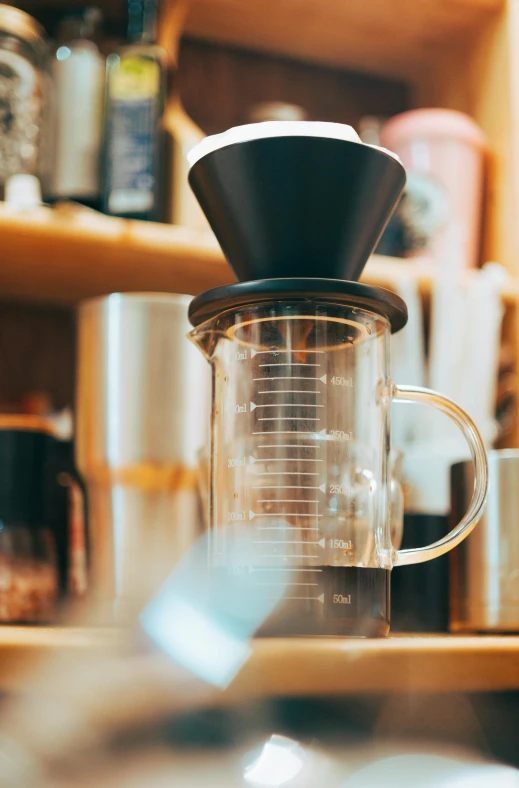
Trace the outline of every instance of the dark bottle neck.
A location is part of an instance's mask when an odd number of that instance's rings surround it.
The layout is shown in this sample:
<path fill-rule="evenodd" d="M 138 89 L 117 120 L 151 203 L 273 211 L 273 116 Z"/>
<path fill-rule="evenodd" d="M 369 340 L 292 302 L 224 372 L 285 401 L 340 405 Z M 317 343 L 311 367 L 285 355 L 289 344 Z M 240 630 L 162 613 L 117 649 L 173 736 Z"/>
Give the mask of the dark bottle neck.
<path fill-rule="evenodd" d="M 127 37 L 129 42 L 155 43 L 157 38 L 158 0 L 128 0 L 128 20 Z"/>
<path fill-rule="evenodd" d="M 91 7 L 69 14 L 62 19 L 59 25 L 56 39 L 58 44 L 65 44 L 72 41 L 81 40 L 95 41 L 99 34 L 103 19 L 102 12 L 96 7 Z"/>

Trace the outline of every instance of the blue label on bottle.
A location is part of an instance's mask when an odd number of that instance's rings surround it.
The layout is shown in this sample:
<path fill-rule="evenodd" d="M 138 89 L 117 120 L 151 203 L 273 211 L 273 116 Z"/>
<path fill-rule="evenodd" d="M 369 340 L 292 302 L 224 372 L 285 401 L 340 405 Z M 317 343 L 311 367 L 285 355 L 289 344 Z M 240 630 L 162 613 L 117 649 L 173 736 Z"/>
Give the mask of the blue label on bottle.
<path fill-rule="evenodd" d="M 110 173 L 108 203 L 108 212 L 115 214 L 138 214 L 147 213 L 154 208 L 155 198 L 155 161 L 157 137 L 157 103 L 155 99 L 112 101 L 111 108 L 109 136 L 110 142 L 108 152 Z"/>

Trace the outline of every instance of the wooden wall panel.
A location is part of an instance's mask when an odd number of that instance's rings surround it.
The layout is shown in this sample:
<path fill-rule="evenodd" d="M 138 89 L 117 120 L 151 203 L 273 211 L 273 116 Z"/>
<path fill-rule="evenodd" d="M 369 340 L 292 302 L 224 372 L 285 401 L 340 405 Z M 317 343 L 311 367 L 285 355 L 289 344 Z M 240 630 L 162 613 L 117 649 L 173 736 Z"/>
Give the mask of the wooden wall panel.
<path fill-rule="evenodd" d="M 75 318 L 73 310 L 14 303 L 0 303 L 0 410 L 6 410 L 9 405 L 15 407 L 28 392 L 40 392 L 50 395 L 53 407 L 59 409 L 73 404 L 75 353 Z"/>
<path fill-rule="evenodd" d="M 388 116 L 410 108 L 410 90 L 406 83 L 342 70 L 334 69 L 212 44 L 186 38 L 181 43 L 179 62 L 179 90 L 185 109 L 206 133 L 216 133 L 243 121 L 244 113 L 258 102 L 279 101 L 301 105 L 313 120 L 325 120 L 357 125 L 361 116 L 370 114 Z"/>

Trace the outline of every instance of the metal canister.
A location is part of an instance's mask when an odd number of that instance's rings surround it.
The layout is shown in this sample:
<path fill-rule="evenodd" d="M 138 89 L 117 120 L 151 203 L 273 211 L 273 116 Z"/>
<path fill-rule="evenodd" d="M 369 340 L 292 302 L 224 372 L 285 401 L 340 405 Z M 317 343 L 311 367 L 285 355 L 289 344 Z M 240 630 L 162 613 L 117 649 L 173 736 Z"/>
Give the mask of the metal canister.
<path fill-rule="evenodd" d="M 154 294 L 114 294 L 84 302 L 79 308 L 76 444 L 76 460 L 87 489 L 89 538 L 92 593 L 101 603 L 97 608 L 101 617 L 125 617 L 157 588 L 201 528 L 197 465 L 200 447 L 208 440 L 210 383 L 204 360 L 187 337 L 189 296 Z"/>
<path fill-rule="evenodd" d="M 456 632 L 480 631 L 485 632 L 519 632 L 519 450 L 506 449 L 488 452 L 489 474 L 488 501 L 480 522 L 470 538 L 453 551 L 451 562 L 450 629 Z M 451 467 L 451 515 L 454 522 L 472 495 L 474 480 L 472 462 L 460 462 Z"/>
<path fill-rule="evenodd" d="M 45 39 L 45 32 L 35 19 L 26 13 L 12 6 L 0 5 L 0 187 L 12 175 L 27 173 L 34 175 L 40 174 L 42 132 L 44 100 L 47 82 L 44 66 L 48 51 Z"/>

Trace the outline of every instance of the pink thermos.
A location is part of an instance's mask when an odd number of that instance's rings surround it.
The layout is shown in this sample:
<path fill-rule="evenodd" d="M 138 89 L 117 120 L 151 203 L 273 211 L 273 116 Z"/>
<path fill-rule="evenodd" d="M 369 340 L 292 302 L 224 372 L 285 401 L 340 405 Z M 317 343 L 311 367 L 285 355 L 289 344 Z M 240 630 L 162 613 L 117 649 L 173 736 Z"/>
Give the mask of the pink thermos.
<path fill-rule="evenodd" d="M 408 178 L 406 193 L 399 210 L 399 217 L 404 227 L 406 254 L 429 258 L 435 264 L 457 269 L 476 267 L 479 261 L 481 233 L 485 157 L 487 146 L 484 134 L 470 117 L 460 112 L 443 109 L 419 109 L 400 114 L 390 119 L 381 130 L 381 144 L 398 155 L 406 169 Z"/>

